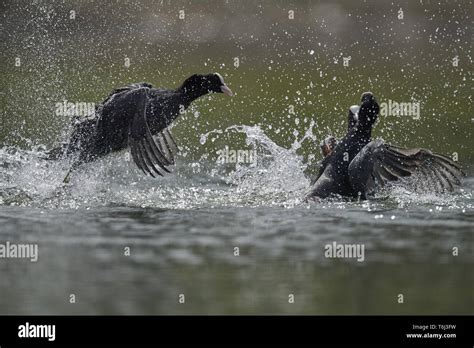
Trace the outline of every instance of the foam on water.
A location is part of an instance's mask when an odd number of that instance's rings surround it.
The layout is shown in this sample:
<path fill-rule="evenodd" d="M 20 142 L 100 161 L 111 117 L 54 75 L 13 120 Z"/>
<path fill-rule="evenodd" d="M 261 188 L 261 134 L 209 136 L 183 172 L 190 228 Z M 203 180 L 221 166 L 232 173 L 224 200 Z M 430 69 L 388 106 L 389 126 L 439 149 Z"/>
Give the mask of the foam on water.
<path fill-rule="evenodd" d="M 113 204 L 132 206 L 174 208 L 192 208 L 222 206 L 294 205 L 300 201 L 303 191 L 308 186 L 308 179 L 304 177 L 302 158 L 295 153 L 296 145 L 287 151 L 270 140 L 258 126 L 233 126 L 223 131 L 217 130 L 207 133 L 224 134 L 231 132 L 241 133 L 246 136 L 246 143 L 256 151 L 257 158 L 254 164 L 237 164 L 230 173 L 226 172 L 227 165 L 215 162 L 186 163 L 184 158 L 179 158 L 172 174 L 156 179 L 144 176 L 132 162 L 125 160 L 124 152 L 110 155 L 93 163 L 84 164 L 78 171 L 73 174 L 69 185 L 65 185 L 61 182 L 71 164 L 68 160 L 52 161 L 43 160 L 45 150 L 39 147 L 27 151 L 9 147 L 0 148 L 1 179 L 0 188 L 0 204 L 11 205 L 68 208 L 74 208 Z M 202 138 L 205 142 L 206 134 Z"/>
<path fill-rule="evenodd" d="M 297 151 L 305 139 L 316 140 L 312 132 L 313 122 L 300 139 L 295 140 L 290 149 L 286 149 L 273 142 L 259 126 L 235 125 L 227 128 L 210 131 L 201 136 L 201 145 L 205 144 L 210 136 L 217 137 L 225 137 L 232 134 L 244 136 L 246 144 L 256 155 L 256 160 L 249 164 L 234 164 L 229 171 L 229 165 L 209 160 L 191 163 L 185 158 L 179 157 L 172 173 L 157 179 L 144 176 L 124 152 L 110 155 L 93 163 L 84 164 L 79 170 L 72 175 L 70 184 L 64 185 L 62 181 L 70 166 L 69 160 L 51 161 L 44 160 L 45 152 L 43 147 L 37 146 L 29 150 L 21 150 L 11 147 L 0 148 L 0 204 L 7 205 L 54 208 L 85 208 L 112 205 L 182 209 L 207 208 L 235 206 L 272 206 L 291 207 L 305 205 L 302 198 L 309 185 L 309 180 L 304 173 L 307 166 Z M 440 195 L 429 193 L 416 193 L 402 186 L 397 185 L 377 195 L 380 199 L 369 204 L 373 206 L 381 202 L 403 208 L 409 205 L 426 204 L 455 207 L 460 200 L 472 207 L 472 191 L 461 189 L 460 193 Z M 350 202 L 332 199 L 317 203 L 320 207 L 345 208 L 354 204 L 364 207 L 367 203 Z"/>

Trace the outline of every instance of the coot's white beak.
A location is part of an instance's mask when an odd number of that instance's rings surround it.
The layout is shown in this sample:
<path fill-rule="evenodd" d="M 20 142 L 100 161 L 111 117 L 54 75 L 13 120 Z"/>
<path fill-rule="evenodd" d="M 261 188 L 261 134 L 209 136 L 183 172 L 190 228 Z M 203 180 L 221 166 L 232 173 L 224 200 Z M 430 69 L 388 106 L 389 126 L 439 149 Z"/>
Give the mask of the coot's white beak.
<path fill-rule="evenodd" d="M 358 105 L 354 105 L 350 107 L 350 112 L 354 115 L 354 119 L 357 120 L 358 120 L 358 114 L 360 107 Z"/>
<path fill-rule="evenodd" d="M 229 87 L 225 85 L 223 85 L 220 87 L 222 92 L 228 96 L 233 96 L 233 93 Z"/>

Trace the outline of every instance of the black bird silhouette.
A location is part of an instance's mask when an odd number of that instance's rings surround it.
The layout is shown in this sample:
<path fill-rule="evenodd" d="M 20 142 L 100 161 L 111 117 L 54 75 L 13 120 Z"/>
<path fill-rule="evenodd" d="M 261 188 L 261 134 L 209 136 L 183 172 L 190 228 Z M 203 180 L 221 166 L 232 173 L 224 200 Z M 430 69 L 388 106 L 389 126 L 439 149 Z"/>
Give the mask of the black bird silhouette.
<path fill-rule="evenodd" d="M 168 166 L 174 163 L 174 156 L 178 150 L 176 143 L 167 127 L 196 99 L 208 93 L 223 93 L 232 97 L 232 92 L 226 84 L 219 73 L 203 75 L 193 75 L 185 80 L 179 88 L 173 89 L 153 88 L 152 84 L 144 83 L 134 84 L 114 90 L 101 104 L 97 106 L 94 114 L 90 117 L 76 122 L 68 143 L 59 148 L 53 149 L 50 153 L 50 158 L 57 158 L 63 155 L 70 156 L 76 156 L 72 166 L 64 180 L 68 183 L 70 173 L 83 163 L 93 161 L 112 152 L 117 151 L 130 147 L 130 151 L 135 164 L 146 174 L 153 176 L 160 175 L 164 172 L 169 172 Z"/>
<path fill-rule="evenodd" d="M 319 174 L 312 182 L 307 198 L 316 197 L 324 198 L 334 194 L 365 199 L 390 182 L 414 175 L 420 178 L 418 182 L 426 188 L 439 192 L 451 191 L 460 183 L 460 179 L 463 174 L 459 166 L 449 158 L 422 148 L 407 149 L 387 144 L 381 139 L 371 140 L 371 130 L 378 116 L 379 107 L 372 93 L 367 92 L 362 95 L 362 106 L 350 106 L 348 117 L 348 130 L 346 136 L 339 142 L 332 136 L 327 137 L 321 144 L 321 150 L 324 157 L 320 164 Z"/>

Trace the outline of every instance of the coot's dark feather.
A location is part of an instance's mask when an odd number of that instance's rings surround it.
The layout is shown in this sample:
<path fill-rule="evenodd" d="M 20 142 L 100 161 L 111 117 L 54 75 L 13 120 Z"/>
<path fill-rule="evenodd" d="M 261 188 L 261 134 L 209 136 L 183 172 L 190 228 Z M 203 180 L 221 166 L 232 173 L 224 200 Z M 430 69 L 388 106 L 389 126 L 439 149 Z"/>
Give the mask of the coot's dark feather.
<path fill-rule="evenodd" d="M 360 108 L 358 112 L 358 118 L 353 127 L 349 129 L 345 137 L 341 139 L 327 157 L 322 161 L 319 173 L 317 178 L 311 187 L 307 197 L 309 198 L 314 196 L 324 198 L 333 194 L 337 194 L 347 196 L 355 196 L 356 194 L 353 189 L 349 180 L 348 171 L 349 165 L 356 155 L 370 142 L 372 127 L 376 120 L 379 112 L 379 107 L 372 93 L 368 92 L 362 95 Z"/>
<path fill-rule="evenodd" d="M 139 83 L 116 89 L 96 108 L 95 114 L 88 118 L 75 123 L 69 142 L 64 147 L 64 152 L 68 157 L 73 155 L 77 158 L 70 170 L 77 168 L 81 163 L 93 161 L 99 157 L 130 147 L 130 152 L 135 163 L 144 173 L 154 177 L 170 171 L 167 167 L 175 163 L 175 156 L 178 151 L 178 147 L 168 128 L 179 115 L 185 109 L 196 99 L 208 93 L 224 93 L 232 96 L 231 90 L 225 85 L 222 75 L 216 74 L 194 75 L 185 80 L 179 88 L 173 89 L 154 88 L 150 83 Z M 58 158 L 61 151 L 54 148 L 51 152 L 51 158 Z M 65 180 L 69 178 L 69 172 Z"/>
<path fill-rule="evenodd" d="M 366 145 L 352 161 L 349 166 L 349 179 L 354 190 L 366 194 L 374 193 L 380 187 L 385 186 L 388 182 L 395 181 L 411 176 L 418 178 L 417 185 L 419 189 L 430 189 L 436 192 L 452 191 L 460 182 L 459 178 L 462 176 L 462 172 L 457 164 L 448 158 L 441 155 L 432 153 L 428 150 L 420 148 L 416 149 L 406 149 L 394 146 L 384 143 L 381 139 L 377 139 Z"/>
<path fill-rule="evenodd" d="M 326 138 L 321 147 L 324 158 L 320 164 L 320 170 L 315 180 L 312 181 L 308 198 L 316 196 L 321 197 L 326 197 L 331 194 L 339 194 L 347 196 L 365 198 L 390 182 L 397 181 L 408 177 L 419 178 L 416 182 L 416 188 L 439 192 L 452 191 L 460 182 L 460 178 L 464 175 L 457 163 L 447 157 L 422 148 L 415 148 L 409 149 L 387 144 L 381 138 L 371 141 L 370 136 L 373 123 L 378 114 L 378 107 L 371 93 L 363 93 L 361 108 L 353 105 L 349 110 L 347 135 L 339 142 L 335 141 L 328 141 L 331 137 Z M 377 111 L 370 114 L 370 110 Z M 344 152 L 345 158 L 340 155 Z"/>

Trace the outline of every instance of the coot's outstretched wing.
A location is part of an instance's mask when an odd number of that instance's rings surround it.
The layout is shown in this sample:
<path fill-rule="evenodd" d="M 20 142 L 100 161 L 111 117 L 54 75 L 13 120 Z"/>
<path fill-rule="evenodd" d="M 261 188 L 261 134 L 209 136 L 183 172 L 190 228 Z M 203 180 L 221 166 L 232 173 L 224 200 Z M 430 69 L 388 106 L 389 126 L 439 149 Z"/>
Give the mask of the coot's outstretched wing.
<path fill-rule="evenodd" d="M 145 173 L 155 177 L 154 173 L 163 176 L 159 169 L 160 169 L 166 172 L 171 172 L 165 167 L 172 164 L 174 158 L 167 153 L 163 145 L 155 143 L 147 122 L 146 115 L 146 107 L 148 88 L 139 88 L 132 93 L 136 93 L 136 110 L 133 116 L 129 131 L 129 143 L 132 157 L 137 166 Z M 166 132 L 165 129 L 162 134 Z"/>
<path fill-rule="evenodd" d="M 437 192 L 453 191 L 455 185 L 460 185 L 460 179 L 463 174 L 459 166 L 448 157 L 434 153 L 426 149 L 419 148 L 411 149 L 402 148 L 384 143 L 380 138 L 367 144 L 351 162 L 349 166 L 349 180 L 354 190 L 364 196 L 373 192 L 378 188 L 383 187 L 386 183 L 399 180 L 401 178 L 415 175 L 420 178 L 420 183 L 423 187 L 432 189 Z"/>
<path fill-rule="evenodd" d="M 157 140 L 157 146 L 160 151 L 168 162 L 168 163 L 175 164 L 175 157 L 178 151 L 178 147 L 169 129 L 165 129 L 155 137 Z"/>

